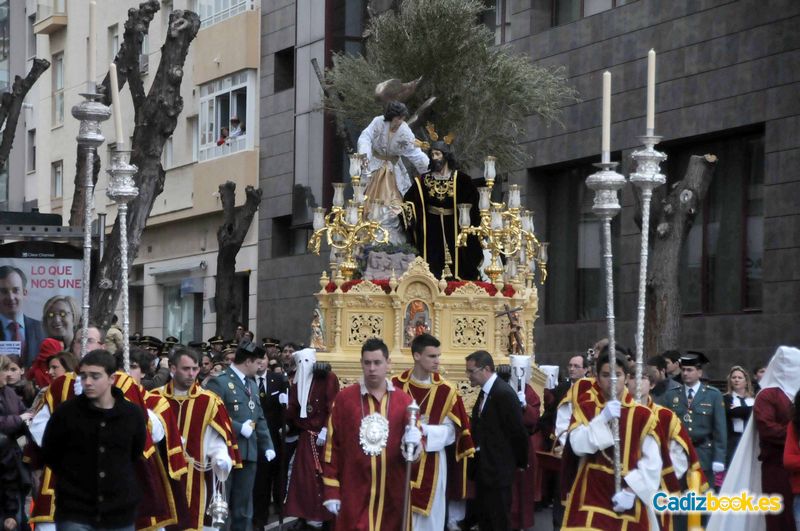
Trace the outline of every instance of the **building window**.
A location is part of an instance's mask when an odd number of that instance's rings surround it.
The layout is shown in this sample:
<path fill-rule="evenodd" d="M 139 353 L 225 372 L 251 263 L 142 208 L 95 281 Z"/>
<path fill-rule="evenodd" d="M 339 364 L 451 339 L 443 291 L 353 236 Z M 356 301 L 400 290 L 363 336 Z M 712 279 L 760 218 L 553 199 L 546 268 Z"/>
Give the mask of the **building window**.
<path fill-rule="evenodd" d="M 64 54 L 61 52 L 52 56 L 52 123 L 53 127 L 63 125 L 64 117 Z"/>
<path fill-rule="evenodd" d="M 255 70 L 246 70 L 200 86 L 200 123 L 199 160 L 203 161 L 237 152 L 246 149 L 252 149 L 254 135 L 248 130 L 254 116 Z"/>
<path fill-rule="evenodd" d="M 119 38 L 119 28 L 118 24 L 114 24 L 108 28 L 108 48 L 110 56 L 109 57 L 109 62 L 112 62 L 116 56 L 119 50 L 120 45 Z"/>
<path fill-rule="evenodd" d="M 34 30 L 34 26 L 36 21 L 36 15 L 35 14 L 28 16 L 28 26 L 27 30 L 28 34 L 28 57 L 30 58 L 35 57 L 37 53 L 36 38 L 36 34 Z"/>
<path fill-rule="evenodd" d="M 764 132 L 760 131 L 697 141 L 665 149 L 669 157 L 665 165 L 668 177 L 672 182 L 683 178 L 691 155 L 716 154 L 718 161 L 708 193 L 694 221 L 684 246 L 681 262 L 681 292 L 683 311 L 688 314 L 734 313 L 762 308 L 763 218 Z"/>
<path fill-rule="evenodd" d="M 196 115 L 191 117 L 187 118 L 187 129 L 190 133 L 188 140 L 190 144 L 187 146 L 186 152 L 191 152 L 192 156 L 191 161 L 197 163 L 198 159 L 199 144 L 198 146 L 199 139 L 198 118 Z"/>
<path fill-rule="evenodd" d="M 202 303 L 203 295 L 202 291 L 198 292 L 196 285 L 202 286 L 202 278 L 190 278 L 182 280 L 180 284 L 168 285 L 163 286 L 163 335 L 177 337 L 181 343 L 185 344 L 190 341 L 201 340 L 202 330 Z"/>
<path fill-rule="evenodd" d="M 272 257 L 291 256 L 306 254 L 308 253 L 308 242 L 313 231 L 310 226 L 306 226 L 292 227 L 292 216 L 281 216 L 283 217 L 273 218 L 272 245 Z"/>
<path fill-rule="evenodd" d="M 63 161 L 59 160 L 51 164 L 51 198 L 55 199 L 63 197 Z"/>
<path fill-rule="evenodd" d="M 173 138 L 171 135 L 166 141 L 164 147 L 162 157 L 162 167 L 167 170 L 173 167 Z"/>
<path fill-rule="evenodd" d="M 36 168 L 36 130 L 32 129 L 27 132 L 27 172 L 35 172 Z"/>
<path fill-rule="evenodd" d="M 483 13 L 481 18 L 482 23 L 494 34 L 495 38 L 494 43 L 497 45 L 502 44 L 510 40 L 510 30 L 511 24 L 510 13 L 508 7 L 508 0 L 484 0 L 487 9 Z"/>
<path fill-rule="evenodd" d="M 581 18 L 587 17 L 631 2 L 635 0 L 553 0 L 553 25 L 556 26 L 567 24 L 575 21 Z"/>
<path fill-rule="evenodd" d="M 328 18 L 327 26 L 330 37 L 332 50 L 341 51 L 349 55 L 357 56 L 364 54 L 364 32 L 367 20 L 367 0 L 344 0 L 333 3 L 333 11 L 332 16 Z"/>
<path fill-rule="evenodd" d="M 232 17 L 238 14 L 255 8 L 255 4 L 253 0 L 199 0 L 198 4 L 201 21 L 201 28 L 207 27 Z"/>
<path fill-rule="evenodd" d="M 139 57 L 139 69 L 141 74 L 147 74 L 149 67 L 149 33 L 144 33 L 140 52 Z"/>
<path fill-rule="evenodd" d="M 548 277 L 546 286 L 545 317 L 548 323 L 568 322 L 603 319 L 606 315 L 606 295 L 602 251 L 602 222 L 591 212 L 594 194 L 585 184 L 586 178 L 597 170 L 588 163 L 579 163 L 567 167 L 535 170 L 535 178 L 541 181 L 547 194 L 546 237 L 550 242 L 548 269 L 560 273 Z M 612 223 L 612 251 L 618 256 L 620 232 L 619 216 Z"/>
<path fill-rule="evenodd" d="M 280 51 L 275 54 L 274 79 L 274 92 L 277 93 L 294 87 L 295 70 L 294 66 L 295 62 L 295 50 L 293 46 Z"/>

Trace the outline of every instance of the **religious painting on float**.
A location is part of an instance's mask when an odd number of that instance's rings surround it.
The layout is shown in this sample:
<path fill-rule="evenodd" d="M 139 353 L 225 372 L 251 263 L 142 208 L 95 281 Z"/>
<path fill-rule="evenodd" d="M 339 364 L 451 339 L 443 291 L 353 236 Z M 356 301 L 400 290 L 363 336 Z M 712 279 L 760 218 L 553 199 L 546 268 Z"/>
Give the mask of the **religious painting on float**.
<path fill-rule="evenodd" d="M 430 312 L 427 303 L 421 300 L 417 299 L 410 301 L 406 309 L 404 323 L 404 336 L 403 347 L 410 347 L 411 343 L 415 337 L 422 334 L 431 332 L 431 325 Z"/>

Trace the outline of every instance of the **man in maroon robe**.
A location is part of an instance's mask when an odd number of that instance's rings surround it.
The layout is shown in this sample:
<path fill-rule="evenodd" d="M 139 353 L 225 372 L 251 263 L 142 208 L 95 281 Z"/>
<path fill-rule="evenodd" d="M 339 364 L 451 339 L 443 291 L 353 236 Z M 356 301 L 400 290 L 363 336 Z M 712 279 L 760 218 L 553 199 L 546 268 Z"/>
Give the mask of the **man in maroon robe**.
<path fill-rule="evenodd" d="M 323 448 L 327 438 L 326 422 L 333 402 L 339 390 L 338 379 L 327 364 L 319 368 L 316 363 L 316 353 L 314 349 L 307 348 L 292 353 L 297 367 L 295 381 L 290 389 L 287 413 L 287 421 L 298 433 L 297 447 L 293 458 L 284 509 L 285 514 L 303 519 L 309 527 L 321 528 L 324 522 L 334 517 L 323 505 L 322 460 Z"/>
<path fill-rule="evenodd" d="M 340 392 L 334 401 L 329 420 L 324 459 L 324 506 L 336 516 L 335 529 L 354 531 L 401 530 L 405 512 L 410 523 L 410 507 L 403 507 L 405 487 L 406 464 L 400 445 L 411 444 L 416 448 L 414 453 L 417 458 L 421 447 L 421 431 L 416 427 L 409 427 L 407 409 L 412 401 L 411 397 L 395 387 L 387 377 L 390 366 L 388 348 L 382 340 L 374 338 L 365 341 L 361 352 L 362 380 Z"/>

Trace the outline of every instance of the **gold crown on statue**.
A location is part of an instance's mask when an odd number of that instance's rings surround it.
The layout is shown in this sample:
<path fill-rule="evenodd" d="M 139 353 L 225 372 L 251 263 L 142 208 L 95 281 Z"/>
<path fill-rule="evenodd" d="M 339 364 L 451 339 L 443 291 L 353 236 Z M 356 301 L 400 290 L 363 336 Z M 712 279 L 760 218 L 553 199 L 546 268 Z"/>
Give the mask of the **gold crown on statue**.
<path fill-rule="evenodd" d="M 435 142 L 439 140 L 439 134 L 436 132 L 434 124 L 428 121 L 425 128 L 431 141 Z M 455 138 L 455 133 L 450 132 L 442 138 L 442 141 L 449 146 L 451 145 Z M 430 143 L 419 139 L 415 139 L 415 144 L 419 147 L 424 150 L 430 149 Z"/>

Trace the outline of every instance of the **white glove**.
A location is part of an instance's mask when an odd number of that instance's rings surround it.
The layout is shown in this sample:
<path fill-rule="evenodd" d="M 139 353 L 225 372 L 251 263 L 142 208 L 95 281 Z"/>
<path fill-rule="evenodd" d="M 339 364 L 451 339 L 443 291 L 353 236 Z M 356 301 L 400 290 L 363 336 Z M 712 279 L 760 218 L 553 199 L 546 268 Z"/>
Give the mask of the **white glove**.
<path fill-rule="evenodd" d="M 286 393 L 280 393 L 278 397 L 279 403 L 282 405 L 288 406 L 288 394 Z"/>
<path fill-rule="evenodd" d="M 725 467 L 724 463 L 718 462 L 713 462 L 712 465 L 712 471 L 715 473 L 725 472 Z"/>
<path fill-rule="evenodd" d="M 230 471 L 232 467 L 232 462 L 228 459 L 218 457 L 214 459 L 212 466 L 214 471 L 221 481 L 226 481 L 229 475 Z"/>
<path fill-rule="evenodd" d="M 317 437 L 316 442 L 317 446 L 324 446 L 326 442 L 327 436 L 327 428 L 323 427 L 320 431 Z"/>
<path fill-rule="evenodd" d="M 81 395 L 83 390 L 82 387 L 82 382 L 80 376 L 79 376 L 75 378 L 73 385 L 74 394 L 77 396 L 77 395 Z"/>
<path fill-rule="evenodd" d="M 242 424 L 242 428 L 240 430 L 240 434 L 246 439 L 248 439 L 252 434 L 254 430 L 252 423 L 249 421 Z"/>
<path fill-rule="evenodd" d="M 633 508 L 636 497 L 635 493 L 625 490 L 621 490 L 612 497 L 612 502 L 614 511 L 620 513 L 629 510 Z"/>
<path fill-rule="evenodd" d="M 327 500 L 323 502 L 323 506 L 331 513 L 337 516 L 340 510 L 341 504 L 340 500 Z"/>
<path fill-rule="evenodd" d="M 527 405 L 525 391 L 521 390 L 517 392 L 517 396 L 523 408 Z"/>
<path fill-rule="evenodd" d="M 275 459 L 276 455 L 275 451 L 271 449 L 269 449 L 265 451 L 265 457 L 267 460 L 269 462 Z"/>
<path fill-rule="evenodd" d="M 616 401 L 609 401 L 606 405 L 601 412 L 601 417 L 607 422 L 611 422 L 611 420 L 615 418 L 619 418 L 621 414 L 621 402 L 614 400 Z"/>

